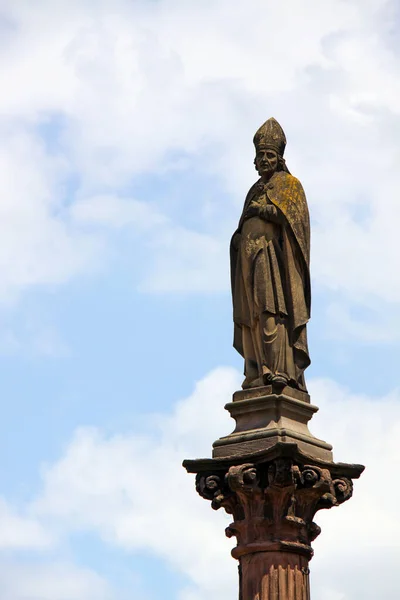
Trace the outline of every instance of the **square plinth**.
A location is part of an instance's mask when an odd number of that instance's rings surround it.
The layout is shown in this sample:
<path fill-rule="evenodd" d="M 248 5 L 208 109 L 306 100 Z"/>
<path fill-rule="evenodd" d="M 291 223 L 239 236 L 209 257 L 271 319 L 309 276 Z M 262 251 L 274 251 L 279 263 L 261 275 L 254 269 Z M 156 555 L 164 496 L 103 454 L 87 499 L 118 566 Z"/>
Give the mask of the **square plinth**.
<path fill-rule="evenodd" d="M 257 388 L 236 392 L 233 397 L 233 401 L 224 406 L 236 422 L 235 430 L 229 435 L 216 440 L 213 445 L 213 458 L 222 458 L 232 456 L 242 456 L 270 448 L 278 443 L 295 443 L 303 451 L 310 456 L 327 461 L 333 461 L 332 449 L 331 445 L 313 436 L 308 428 L 308 422 L 319 408 L 310 403 L 310 396 L 304 392 L 286 387 L 280 391 L 273 390 L 271 386 Z"/>

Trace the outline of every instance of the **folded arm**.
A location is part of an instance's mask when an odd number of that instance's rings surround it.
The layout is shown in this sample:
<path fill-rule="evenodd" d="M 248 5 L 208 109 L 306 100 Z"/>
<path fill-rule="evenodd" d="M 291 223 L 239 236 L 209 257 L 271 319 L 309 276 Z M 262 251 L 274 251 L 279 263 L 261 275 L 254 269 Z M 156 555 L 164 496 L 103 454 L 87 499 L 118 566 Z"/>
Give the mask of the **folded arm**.
<path fill-rule="evenodd" d="M 282 214 L 276 206 L 272 204 L 264 202 L 260 199 L 261 200 L 256 200 L 251 203 L 246 211 L 245 215 L 245 219 L 254 217 L 258 217 L 264 219 L 265 221 L 269 221 L 282 224 L 283 218 Z"/>

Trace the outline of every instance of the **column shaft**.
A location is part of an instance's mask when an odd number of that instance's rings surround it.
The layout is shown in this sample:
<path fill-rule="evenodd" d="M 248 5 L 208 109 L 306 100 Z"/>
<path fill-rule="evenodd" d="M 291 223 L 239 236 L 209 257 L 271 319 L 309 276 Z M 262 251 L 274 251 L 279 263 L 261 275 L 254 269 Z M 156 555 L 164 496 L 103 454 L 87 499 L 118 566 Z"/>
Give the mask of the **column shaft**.
<path fill-rule="evenodd" d="M 240 569 L 241 573 L 240 582 L 240 600 L 310 600 L 310 593 L 308 561 L 306 557 L 290 553 L 268 552 L 260 552 L 240 557 Z"/>

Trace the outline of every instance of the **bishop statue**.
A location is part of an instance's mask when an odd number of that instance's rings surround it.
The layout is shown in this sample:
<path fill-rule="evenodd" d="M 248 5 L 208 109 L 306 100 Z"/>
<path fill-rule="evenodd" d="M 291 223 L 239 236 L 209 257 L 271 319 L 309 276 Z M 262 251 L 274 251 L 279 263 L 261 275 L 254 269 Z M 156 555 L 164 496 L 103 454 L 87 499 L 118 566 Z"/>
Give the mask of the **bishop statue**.
<path fill-rule="evenodd" d="M 309 320 L 311 300 L 309 263 L 310 245 L 310 228 L 307 201 L 300 181 L 290 173 L 283 158 L 286 144 L 285 132 L 274 118 L 270 118 L 259 128 L 254 137 L 256 169 L 260 177 L 248 192 L 238 227 L 232 238 L 230 251 L 234 328 L 234 347 L 244 358 L 244 389 L 267 385 L 286 386 L 306 391 L 304 372 L 310 363 L 307 341 L 306 325 Z"/>

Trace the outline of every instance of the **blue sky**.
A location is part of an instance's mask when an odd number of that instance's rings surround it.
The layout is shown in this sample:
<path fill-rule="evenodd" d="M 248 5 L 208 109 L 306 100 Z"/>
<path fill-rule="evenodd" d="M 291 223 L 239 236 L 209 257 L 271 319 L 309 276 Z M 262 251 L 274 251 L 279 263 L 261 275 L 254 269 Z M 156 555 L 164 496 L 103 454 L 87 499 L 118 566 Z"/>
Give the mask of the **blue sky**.
<path fill-rule="evenodd" d="M 309 333 L 312 364 L 307 373 L 313 403 L 321 407 L 312 424 L 312 432 L 334 445 L 335 459 L 368 465 L 351 502 L 317 518 L 323 528 L 312 564 L 313 594 L 322 600 L 397 598 L 400 590 L 393 565 L 400 552 L 395 503 L 379 490 L 390 488 L 396 497 L 397 443 L 400 433 L 400 396 L 397 379 L 400 334 L 398 257 L 400 94 L 397 4 L 383 0 L 336 0 L 275 3 L 268 0 L 209 1 L 159 0 L 48 1 L 4 0 L 0 5 L 0 158 L 0 228 L 0 374 L 2 405 L 0 428 L 0 597 L 5 600 L 124 600 L 129 598 L 195 600 L 206 597 L 232 598 L 237 593 L 236 566 L 223 533 L 229 519 L 196 496 L 193 479 L 180 468 L 183 458 L 210 455 L 212 441 L 233 429 L 223 408 L 241 381 L 242 362 L 233 349 L 228 248 L 246 192 L 254 180 L 252 137 L 259 124 L 272 115 L 280 121 L 287 135 L 286 164 L 305 186 L 312 219 L 313 307 Z M 377 561 L 385 585 L 366 574 Z"/>

